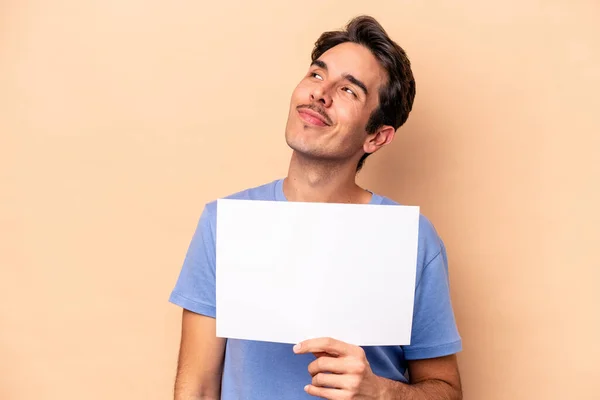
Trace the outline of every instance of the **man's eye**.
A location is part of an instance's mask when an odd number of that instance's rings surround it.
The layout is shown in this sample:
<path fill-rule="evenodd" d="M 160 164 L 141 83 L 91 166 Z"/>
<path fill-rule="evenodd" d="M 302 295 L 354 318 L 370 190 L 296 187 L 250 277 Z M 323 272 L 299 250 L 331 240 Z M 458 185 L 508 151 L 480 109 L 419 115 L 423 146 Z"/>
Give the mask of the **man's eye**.
<path fill-rule="evenodd" d="M 348 88 L 349 87 L 344 87 L 343 90 L 348 93 L 354 96 L 356 96 L 352 89 Z"/>
<path fill-rule="evenodd" d="M 323 79 L 318 73 L 313 72 L 312 74 L 311 72 L 311 76 L 316 78 L 320 80 L 324 80 Z"/>

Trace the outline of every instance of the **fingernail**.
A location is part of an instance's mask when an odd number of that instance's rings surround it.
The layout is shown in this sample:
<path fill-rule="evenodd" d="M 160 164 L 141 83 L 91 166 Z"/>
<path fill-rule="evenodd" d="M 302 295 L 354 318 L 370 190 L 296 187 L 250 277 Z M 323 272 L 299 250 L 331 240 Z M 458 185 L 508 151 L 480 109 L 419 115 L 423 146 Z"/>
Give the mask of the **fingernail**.
<path fill-rule="evenodd" d="M 300 343 L 296 344 L 293 348 L 294 352 L 298 352 L 301 348 L 301 344 Z"/>
<path fill-rule="evenodd" d="M 308 391 L 309 385 L 306 385 L 304 388 L 305 391 Z"/>

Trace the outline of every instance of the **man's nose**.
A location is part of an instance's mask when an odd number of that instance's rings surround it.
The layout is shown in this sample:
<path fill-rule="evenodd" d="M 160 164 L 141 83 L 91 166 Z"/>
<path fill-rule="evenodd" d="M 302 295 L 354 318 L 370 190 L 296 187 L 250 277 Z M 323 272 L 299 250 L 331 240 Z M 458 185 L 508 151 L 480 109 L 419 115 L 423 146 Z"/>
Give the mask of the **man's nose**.
<path fill-rule="evenodd" d="M 329 92 L 330 89 L 324 85 L 319 85 L 315 87 L 310 96 L 311 97 L 311 101 L 315 102 L 319 102 L 325 107 L 329 107 L 332 102 L 332 98 Z"/>

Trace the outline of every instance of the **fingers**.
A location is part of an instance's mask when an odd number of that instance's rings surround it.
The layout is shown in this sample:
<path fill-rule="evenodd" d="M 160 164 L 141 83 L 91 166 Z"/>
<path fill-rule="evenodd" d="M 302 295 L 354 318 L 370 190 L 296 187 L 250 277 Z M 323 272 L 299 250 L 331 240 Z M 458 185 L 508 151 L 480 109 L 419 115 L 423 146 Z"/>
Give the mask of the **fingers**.
<path fill-rule="evenodd" d="M 319 357 L 308 365 L 308 372 L 313 376 L 319 373 L 325 372 L 337 374 L 348 374 L 363 375 L 366 371 L 369 365 L 356 358 L 346 358 L 324 357 Z"/>
<path fill-rule="evenodd" d="M 309 364 L 308 370 L 312 377 L 320 373 L 327 372 L 337 374 L 341 374 L 346 373 L 348 368 L 346 360 L 341 358 L 327 357 L 323 356 L 318 358 Z"/>
<path fill-rule="evenodd" d="M 325 356 L 333 356 L 325 352 L 317 352 L 312 354 L 317 358 Z"/>
<path fill-rule="evenodd" d="M 343 390 L 327 388 L 319 387 L 311 385 L 306 385 L 305 390 L 309 395 L 325 399 L 332 400 L 341 400 L 350 398 L 349 393 Z"/>
<path fill-rule="evenodd" d="M 344 342 L 331 338 L 318 338 L 314 339 L 310 339 L 299 343 L 294 347 L 294 353 L 300 354 L 312 352 L 313 353 L 325 352 L 329 354 L 338 356 L 353 355 L 360 355 L 363 350 L 360 347 L 348 344 Z"/>
<path fill-rule="evenodd" d="M 304 341 L 293 347 L 296 354 L 313 353 L 317 358 L 309 364 L 308 370 L 313 378 L 311 384 L 305 387 L 305 391 L 310 395 L 331 400 L 351 398 L 358 393 L 365 374 L 371 370 L 365 352 L 361 347 L 330 338 L 317 338 Z"/>
<path fill-rule="evenodd" d="M 346 375 L 323 373 L 319 373 L 312 377 L 312 386 L 319 387 L 337 389 L 349 391 L 356 391 L 360 384 L 360 377 L 356 375 Z"/>

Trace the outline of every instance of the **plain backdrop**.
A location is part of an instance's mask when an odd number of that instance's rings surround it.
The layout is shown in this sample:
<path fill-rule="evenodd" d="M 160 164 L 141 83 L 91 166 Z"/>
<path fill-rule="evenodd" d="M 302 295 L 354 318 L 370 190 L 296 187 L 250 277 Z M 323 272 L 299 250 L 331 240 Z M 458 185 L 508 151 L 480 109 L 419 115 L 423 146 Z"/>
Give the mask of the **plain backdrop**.
<path fill-rule="evenodd" d="M 166 302 L 205 202 L 285 176 L 290 154 L 283 137 L 291 91 L 308 68 L 311 47 L 321 32 L 342 27 L 353 15 L 374 15 L 410 55 L 418 84 L 414 111 L 391 145 L 368 160 L 359 183 L 404 204 L 419 205 L 436 226 L 448 249 L 453 302 L 465 349 L 459 356 L 466 400 L 597 399 L 600 391 L 600 300 L 599 281 L 600 125 L 598 118 L 600 83 L 600 3 L 596 1 L 350 1 L 288 2 L 111 0 L 90 2 L 79 1 L 3 0 L 0 7 L 0 399 L 170 399 L 179 340 L 181 310 Z"/>

